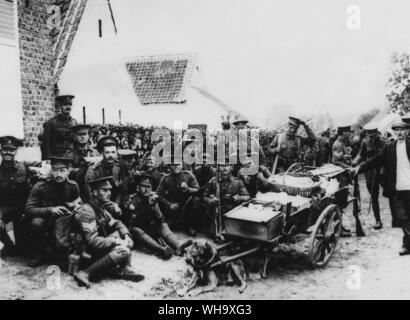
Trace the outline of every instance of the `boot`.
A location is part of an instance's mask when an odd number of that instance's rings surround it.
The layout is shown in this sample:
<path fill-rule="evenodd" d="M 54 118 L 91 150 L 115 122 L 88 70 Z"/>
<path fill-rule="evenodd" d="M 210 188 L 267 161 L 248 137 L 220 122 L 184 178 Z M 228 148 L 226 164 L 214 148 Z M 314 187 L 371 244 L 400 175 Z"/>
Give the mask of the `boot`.
<path fill-rule="evenodd" d="M 116 269 L 116 265 L 113 260 L 109 254 L 107 254 L 100 259 L 96 261 L 89 266 L 84 270 L 78 272 L 74 277 L 77 282 L 79 286 L 84 286 L 89 289 L 91 285 L 90 282 L 100 277 L 103 273 L 107 273 L 111 271 Z"/>
<path fill-rule="evenodd" d="M 30 259 L 28 263 L 27 263 L 30 268 L 33 268 L 41 266 L 45 261 L 45 258 L 43 253 L 37 252 L 32 259 Z"/>
<path fill-rule="evenodd" d="M 15 251 L 15 246 L 13 242 L 11 240 L 7 233 L 4 229 L 0 229 L 0 243 L 1 241 L 4 245 L 4 247 L 1 251 L 1 256 L 3 257 L 10 256 L 14 255 Z"/>
<path fill-rule="evenodd" d="M 176 255 L 181 256 L 182 256 L 185 248 L 192 244 L 192 240 L 188 239 L 182 242 L 178 240 L 176 235 L 170 230 L 169 226 L 165 223 L 162 223 L 159 228 L 159 232 L 161 236 L 168 245 L 174 250 Z"/>
<path fill-rule="evenodd" d="M 121 269 L 115 274 L 115 278 L 124 280 L 128 281 L 137 282 L 141 281 L 145 278 L 143 275 L 135 273 L 129 265 L 127 265 Z"/>
<path fill-rule="evenodd" d="M 408 255 L 410 254 L 410 251 L 407 247 L 403 246 L 399 252 L 400 257 L 401 256 Z"/>
<path fill-rule="evenodd" d="M 157 254 L 166 261 L 172 257 L 172 252 L 169 247 L 163 246 L 161 245 L 150 236 L 141 229 L 137 228 L 132 229 L 135 239 L 147 248 L 151 250 Z"/>
<path fill-rule="evenodd" d="M 381 221 L 377 221 L 374 227 L 372 227 L 376 230 L 379 230 L 383 228 L 383 223 L 382 225 Z"/>

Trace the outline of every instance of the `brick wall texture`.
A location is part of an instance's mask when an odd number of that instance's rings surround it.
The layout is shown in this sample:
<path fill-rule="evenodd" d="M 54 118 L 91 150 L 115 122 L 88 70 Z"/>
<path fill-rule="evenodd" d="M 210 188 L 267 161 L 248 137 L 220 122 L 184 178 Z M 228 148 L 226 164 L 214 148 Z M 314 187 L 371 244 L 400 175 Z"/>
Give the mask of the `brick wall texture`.
<path fill-rule="evenodd" d="M 17 0 L 18 6 L 20 53 L 20 62 L 23 105 L 23 120 L 26 146 L 34 146 L 38 145 L 38 136 L 42 131 L 43 123 L 55 115 L 55 104 L 53 74 L 53 39 L 47 24 L 48 15 L 47 8 L 54 0 L 34 0 L 36 1 Z"/>

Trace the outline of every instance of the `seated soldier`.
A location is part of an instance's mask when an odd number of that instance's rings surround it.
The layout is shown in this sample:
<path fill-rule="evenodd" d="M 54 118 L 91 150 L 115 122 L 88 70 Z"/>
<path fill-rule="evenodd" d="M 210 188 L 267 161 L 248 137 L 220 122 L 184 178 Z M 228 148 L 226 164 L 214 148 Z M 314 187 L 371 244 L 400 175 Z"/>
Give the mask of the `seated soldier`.
<path fill-rule="evenodd" d="M 139 177 L 138 185 L 136 189 L 136 193 L 128 196 L 125 201 L 124 206 L 126 210 L 125 216 L 129 222 L 128 226 L 135 242 L 140 243 L 158 254 L 164 259 L 169 259 L 172 255 L 172 251 L 170 247 L 174 250 L 177 255 L 182 255 L 184 248 L 191 244 L 190 240 L 183 242 L 178 241 L 176 235 L 172 232 L 167 224 L 157 202 L 157 195 L 152 192 L 152 178 L 146 174 Z M 154 238 L 161 238 L 167 245 L 159 244 Z"/>
<path fill-rule="evenodd" d="M 16 161 L 15 157 L 17 149 L 23 142 L 13 136 L 5 136 L 0 138 L 1 150 L 0 179 L 0 242 L 4 243 L 4 247 L 1 251 L 1 256 L 13 255 L 17 246 L 21 250 L 21 218 L 24 212 L 24 207 L 29 191 L 29 174 L 26 164 Z M 6 230 L 5 226 L 12 222 L 15 235 L 16 245 L 15 247 Z"/>
<path fill-rule="evenodd" d="M 188 233 L 192 236 L 196 235 L 197 221 L 196 215 L 200 212 L 200 198 L 196 194 L 200 188 L 194 175 L 190 172 L 182 169 L 182 164 L 177 163 L 172 157 L 172 163 L 170 166 L 170 173 L 165 175 L 161 180 L 157 191 L 159 198 L 160 207 L 165 216 L 166 222 L 172 227 L 183 227 L 188 229 Z"/>
<path fill-rule="evenodd" d="M 212 208 L 218 203 L 218 197 L 216 194 L 216 183 L 219 183 L 220 187 L 220 193 L 219 197 L 221 206 L 221 210 L 222 214 L 224 214 L 240 204 L 249 200 L 250 200 L 250 196 L 245 186 L 241 180 L 233 176 L 232 173 L 233 167 L 229 163 L 229 158 L 224 158 L 225 162 L 221 164 L 218 160 L 219 180 L 218 182 L 216 178 L 213 178 L 212 183 L 209 183 L 205 189 L 203 195 L 203 199 L 206 204 Z"/>
<path fill-rule="evenodd" d="M 152 186 L 152 190 L 157 190 L 157 189 L 162 178 L 164 174 L 163 173 L 159 171 L 158 167 L 156 166 L 152 155 L 148 155 L 150 156 L 147 156 L 145 164 L 142 169 L 145 174 L 151 177 Z"/>
<path fill-rule="evenodd" d="M 196 163 L 193 165 L 193 173 L 195 176 L 198 182 L 200 188 L 198 192 L 198 196 L 202 197 L 204 190 L 207 185 L 216 175 L 216 169 L 210 164 L 209 163 L 209 156 L 206 152 L 203 155 L 203 162 L 202 164 Z"/>
<path fill-rule="evenodd" d="M 88 182 L 91 188 L 91 197 L 88 203 L 81 205 L 77 212 L 76 218 L 81 229 L 86 245 L 86 250 L 92 257 L 92 263 L 83 270 L 80 271 L 74 276 L 78 284 L 88 288 L 91 286 L 90 282 L 98 279 L 107 274 L 112 274 L 117 278 L 137 282 L 143 280 L 144 276 L 137 274 L 130 268 L 131 250 L 133 246 L 133 242 L 129 231 L 123 223 L 118 220 L 114 219 L 109 211 L 111 207 L 107 205 L 110 201 L 112 185 L 110 181 L 112 181 L 113 177 L 102 177 Z"/>
<path fill-rule="evenodd" d="M 253 174 L 248 173 L 250 169 L 252 164 L 252 160 L 250 159 L 246 163 L 242 164 L 242 165 L 238 172 L 238 176 L 245 186 L 251 198 L 255 198 L 258 192 L 266 192 L 271 191 L 269 187 L 270 183 L 268 179 L 270 175 L 269 169 L 261 165 L 258 168 L 257 173 Z"/>
<path fill-rule="evenodd" d="M 30 240 L 33 246 L 34 259 L 29 264 L 32 268 L 42 264 L 44 260 L 46 252 L 55 249 L 54 243 L 54 227 L 58 218 L 70 214 L 72 210 L 78 206 L 81 201 L 79 194 L 79 188 L 76 182 L 68 179 L 68 168 L 70 159 L 62 157 L 50 157 L 51 165 L 51 179 L 46 181 L 41 181 L 34 185 L 28 197 L 25 209 L 25 217 L 29 225 Z"/>

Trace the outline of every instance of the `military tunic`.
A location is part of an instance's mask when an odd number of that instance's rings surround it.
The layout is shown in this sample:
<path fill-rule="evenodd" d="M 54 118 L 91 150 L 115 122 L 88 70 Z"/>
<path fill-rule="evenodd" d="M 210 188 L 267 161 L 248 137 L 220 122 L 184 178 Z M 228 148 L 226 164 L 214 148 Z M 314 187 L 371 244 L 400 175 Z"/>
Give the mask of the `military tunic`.
<path fill-rule="evenodd" d="M 240 197 L 240 202 L 244 202 L 250 200 L 249 194 L 245 186 L 241 180 L 232 176 L 228 177 L 230 178 L 224 179 L 221 176 L 219 181 L 220 187 L 220 193 L 221 209 L 223 214 L 227 212 L 232 209 L 239 204 L 232 201 L 232 196 L 237 195 Z M 208 184 L 204 191 L 203 198 L 206 203 L 210 204 L 210 195 L 216 195 L 216 190 L 215 177 L 212 182 Z"/>
<path fill-rule="evenodd" d="M 111 200 L 119 204 L 121 201 L 121 188 L 123 181 L 123 173 L 121 170 L 118 162 L 116 162 L 112 165 L 107 164 L 103 159 L 101 161 L 89 167 L 85 175 L 85 197 L 84 201 L 88 201 L 91 197 L 91 188 L 88 183 L 90 181 L 108 176 L 113 176 L 113 187 L 111 191 L 112 192 L 111 196 Z"/>
<path fill-rule="evenodd" d="M 45 158 L 51 155 L 56 156 L 60 156 L 65 154 L 68 149 L 72 146 L 72 139 L 71 132 L 70 128 L 77 125 L 77 121 L 70 116 L 66 119 L 62 114 L 58 114 L 58 115 L 48 121 L 44 125 L 44 131 L 43 138 L 44 146 L 43 150 L 47 154 L 42 156 Z"/>
<path fill-rule="evenodd" d="M 311 129 L 306 125 L 305 130 L 307 134 L 307 137 L 303 137 L 298 135 L 291 135 L 287 132 L 281 133 L 275 136 L 269 146 L 269 151 L 274 155 L 278 154 L 278 167 L 279 171 L 284 171 L 288 169 L 292 164 L 304 159 L 300 159 L 300 152 L 303 146 L 306 145 L 313 144 L 317 139 L 315 135 Z M 277 147 L 281 147 L 279 153 L 275 150 Z"/>
<path fill-rule="evenodd" d="M 78 145 L 75 145 L 74 148 L 66 152 L 65 157 L 72 159 L 72 167 L 75 168 L 71 171 L 69 176 L 71 180 L 76 181 L 80 189 L 80 194 L 81 198 L 87 199 L 87 192 L 85 182 L 85 176 L 88 169 L 89 165 L 85 159 L 87 157 L 95 157 L 99 156 L 99 153 L 88 145 L 84 149 L 80 149 Z"/>
<path fill-rule="evenodd" d="M 0 218 L 6 223 L 19 220 L 24 211 L 24 207 L 29 191 L 28 171 L 25 164 L 20 162 L 14 161 L 11 166 L 5 166 L 3 162 L 0 165 Z"/>
<path fill-rule="evenodd" d="M 115 239 L 112 235 L 114 232 L 118 232 L 119 236 L 124 239 L 125 235 L 130 235 L 128 228 L 120 221 L 113 218 L 111 213 L 107 207 L 100 207 L 93 199 L 88 203 L 81 205 L 77 212 L 76 218 L 80 225 L 83 232 L 83 235 L 87 245 L 87 248 L 92 255 L 100 256 L 110 252 L 117 246 Z"/>

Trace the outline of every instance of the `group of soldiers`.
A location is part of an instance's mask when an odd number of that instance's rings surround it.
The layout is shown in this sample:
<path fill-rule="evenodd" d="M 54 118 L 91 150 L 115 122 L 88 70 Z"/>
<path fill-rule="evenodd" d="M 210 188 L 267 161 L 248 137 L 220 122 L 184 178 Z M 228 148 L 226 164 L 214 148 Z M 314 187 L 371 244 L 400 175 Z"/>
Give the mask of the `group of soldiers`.
<path fill-rule="evenodd" d="M 173 232 L 177 230 L 194 237 L 198 230 L 209 233 L 216 239 L 221 236 L 217 218 L 237 206 L 255 197 L 257 193 L 269 191 L 269 178 L 272 174 L 286 170 L 294 163 L 300 161 L 301 148 L 317 143 L 318 138 L 304 121 L 290 116 L 287 130 L 274 138 L 266 152 L 275 158 L 274 168 L 267 168 L 265 153 L 259 148 L 257 172 L 251 175 L 245 170 L 253 161 L 233 165 L 227 160 L 216 165 L 208 163 L 208 154 L 204 154 L 204 160 L 189 166 L 179 162 L 171 156 L 171 165 L 156 165 L 153 156 L 147 153 L 140 160 L 134 150 L 118 150 L 118 143 L 114 137 L 106 136 L 99 138 L 95 149 L 90 144 L 88 124 L 78 124 L 71 116 L 73 95 L 62 95 L 57 98 L 61 113 L 44 124 L 44 132 L 41 138 L 43 159 L 50 160 L 51 175 L 39 178 L 33 183 L 29 167 L 39 165 L 15 161 L 16 149 L 23 144 L 12 136 L 1 137 L 0 192 L 0 241 L 5 245 L 0 254 L 6 255 L 25 252 L 31 255 L 29 265 L 33 267 L 38 266 L 51 257 L 69 258 L 68 262 L 77 266 L 72 273 L 79 284 L 89 288 L 91 282 L 106 274 L 131 281 L 141 281 L 144 277 L 130 269 L 131 250 L 136 247 L 148 249 L 164 260 L 183 253 L 185 248 L 191 244 L 190 238 L 178 236 Z M 351 167 L 369 159 L 380 153 L 386 144 L 375 128 L 365 128 L 366 137 L 360 142 L 356 152 L 350 143 L 351 128 L 347 126 L 338 128 L 336 141 L 332 145 L 331 156 L 323 156 L 333 163 L 343 167 Z M 380 166 L 366 173 L 367 186 L 371 195 L 377 230 L 382 227 L 378 203 L 378 189 L 382 175 Z M 221 124 L 224 130 L 239 130 L 247 127 L 246 119 L 238 119 L 232 128 L 226 123 Z M 15 243 L 11 239 L 6 227 L 10 222 L 14 225 Z M 307 137 L 302 137 L 297 134 L 299 127 L 304 127 Z"/>

